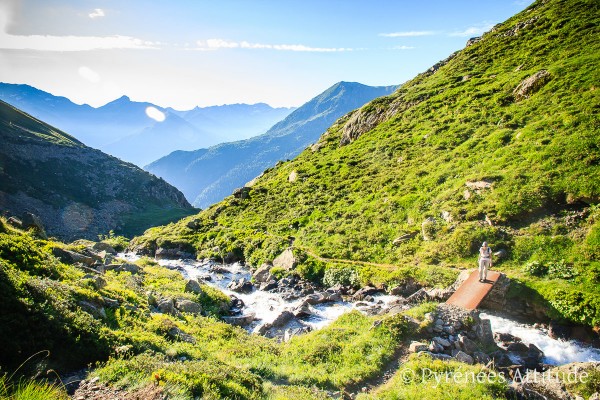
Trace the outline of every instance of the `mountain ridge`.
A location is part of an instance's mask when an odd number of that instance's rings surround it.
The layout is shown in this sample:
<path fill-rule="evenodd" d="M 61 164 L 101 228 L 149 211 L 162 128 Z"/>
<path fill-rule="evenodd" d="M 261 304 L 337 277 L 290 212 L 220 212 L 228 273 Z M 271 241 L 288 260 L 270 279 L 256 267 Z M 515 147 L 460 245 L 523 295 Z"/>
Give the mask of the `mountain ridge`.
<path fill-rule="evenodd" d="M 24 213 L 29 212 L 39 216 L 49 234 L 66 239 L 95 238 L 112 230 L 129 235 L 139 233 L 159 220 L 166 222 L 188 215 L 194 211 L 181 192 L 160 179 L 153 176 L 133 165 L 86 146 L 74 137 L 30 116 L 5 102 L 0 101 L 0 134 L 3 144 L 0 154 L 0 209 L 18 218 Z"/>
<path fill-rule="evenodd" d="M 70 133 L 86 144 L 142 166 L 174 150 L 194 148 L 211 145 L 236 138 L 244 138 L 263 133 L 275 123 L 289 114 L 294 108 L 279 107 L 275 108 L 263 103 L 226 105 L 205 107 L 196 107 L 191 110 L 175 110 L 169 107 L 163 107 L 147 102 L 132 101 L 128 96 L 124 95 L 98 107 L 93 107 L 87 104 L 79 105 L 65 97 L 53 95 L 29 85 L 0 83 L 0 99 L 9 103 L 37 118 Z M 166 114 L 171 114 L 185 120 L 193 126 L 193 130 L 186 128 L 182 130 L 165 131 L 160 122 L 149 117 L 146 113 L 147 107 L 153 107 Z M 170 140 L 170 133 L 176 139 L 187 136 L 191 138 L 191 148 L 185 140 Z M 158 133 L 164 137 L 156 143 Z M 148 138 L 144 137 L 143 132 L 149 133 Z"/>
<path fill-rule="evenodd" d="M 298 154 L 307 146 L 313 143 L 330 124 L 343 114 L 362 105 L 367 101 L 395 90 L 398 86 L 373 87 L 354 82 L 338 82 L 294 111 L 263 134 L 246 140 L 219 144 L 206 149 L 200 149 L 190 153 L 175 152 L 146 166 L 145 169 L 163 178 L 182 190 L 188 199 L 192 199 L 194 206 L 206 207 L 231 193 L 234 189 L 243 185 L 279 161 L 292 158 Z"/>

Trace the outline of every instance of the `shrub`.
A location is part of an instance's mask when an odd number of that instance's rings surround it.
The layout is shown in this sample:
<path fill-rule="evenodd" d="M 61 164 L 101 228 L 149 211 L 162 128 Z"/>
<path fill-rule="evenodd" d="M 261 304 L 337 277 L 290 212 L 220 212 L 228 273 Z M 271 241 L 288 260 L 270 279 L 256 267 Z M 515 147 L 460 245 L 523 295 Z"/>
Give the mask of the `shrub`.
<path fill-rule="evenodd" d="M 532 261 L 528 263 L 527 263 L 524 268 L 525 272 L 533 276 L 540 277 L 545 276 L 548 272 L 548 267 L 542 263 L 538 261 Z"/>
<path fill-rule="evenodd" d="M 323 279 L 323 283 L 326 287 L 330 287 L 339 284 L 343 286 L 358 287 L 360 286 L 360 280 L 357 272 L 353 268 L 345 267 L 331 267 L 325 271 Z"/>

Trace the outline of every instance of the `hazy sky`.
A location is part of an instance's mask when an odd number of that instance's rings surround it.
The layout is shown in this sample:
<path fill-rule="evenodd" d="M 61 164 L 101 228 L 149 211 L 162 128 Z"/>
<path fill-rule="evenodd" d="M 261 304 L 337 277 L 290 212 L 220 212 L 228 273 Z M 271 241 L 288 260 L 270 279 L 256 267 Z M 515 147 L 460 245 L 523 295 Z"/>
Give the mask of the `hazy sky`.
<path fill-rule="evenodd" d="M 98 106 L 126 94 L 136 101 L 147 101 L 180 109 L 219 104 L 265 102 L 273 106 L 299 106 L 338 81 L 355 81 L 370 85 L 388 85 L 402 83 L 464 46 L 468 38 L 477 36 L 525 8 L 531 0 L 421 0 L 417 1 L 369 0 L 275 0 L 271 1 L 231 0 L 0 0 L 0 82 L 24 83 L 78 102 Z"/>

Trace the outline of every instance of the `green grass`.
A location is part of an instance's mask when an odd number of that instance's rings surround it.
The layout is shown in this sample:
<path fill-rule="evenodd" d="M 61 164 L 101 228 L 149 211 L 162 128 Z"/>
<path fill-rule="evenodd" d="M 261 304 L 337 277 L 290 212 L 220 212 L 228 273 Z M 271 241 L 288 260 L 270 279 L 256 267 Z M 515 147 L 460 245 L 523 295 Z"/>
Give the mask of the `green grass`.
<path fill-rule="evenodd" d="M 14 382 L 5 375 L 0 375 L 0 400 L 68 400 L 69 398 L 64 388 L 55 385 L 28 379 L 24 379 Z"/>
<path fill-rule="evenodd" d="M 328 269 L 351 268 L 357 271 L 361 284 L 395 283 L 410 276 L 429 286 L 447 286 L 460 268 L 475 268 L 477 248 L 486 239 L 494 250 L 505 249 L 509 257 L 494 266 L 540 294 L 549 311 L 564 319 L 598 327 L 600 320 L 597 291 L 599 252 L 598 204 L 600 200 L 599 131 L 598 69 L 600 12 L 597 2 L 587 0 L 538 2 L 485 35 L 481 41 L 461 51 L 435 74 L 420 74 L 389 96 L 375 101 L 337 121 L 321 138 L 319 151 L 305 150 L 300 156 L 266 171 L 250 190 L 248 199 L 228 198 L 193 217 L 162 227 L 152 228 L 132 243 L 150 249 L 158 245 L 192 249 L 199 258 L 232 255 L 254 266 L 273 259 L 291 243 L 302 260 L 296 272 L 303 276 L 320 282 Z M 556 264 L 561 260 L 578 275 L 555 274 L 533 279 L 522 272 L 526 263 L 537 261 Z M 550 79 L 527 98 L 517 101 L 512 92 L 521 82 L 541 70 L 548 70 Z M 361 129 L 350 144 L 339 145 L 346 132 L 353 129 L 347 121 L 379 120 L 371 130 L 355 123 Z M 535 22 L 515 36 L 507 35 L 515 25 L 535 18 Z M 491 188 L 478 191 L 468 188 L 467 182 L 491 181 Z M 421 223 L 429 217 L 436 220 L 426 228 L 431 241 L 421 237 Z M 394 245 L 394 240 L 406 234 L 414 236 Z M 294 170 L 299 178 L 291 184 L 287 178 Z M 585 310 L 576 308 L 576 303 L 585 304 Z M 584 218 L 572 217 L 582 211 Z M 452 216 L 448 222 L 441 214 Z"/>
<path fill-rule="evenodd" d="M 469 365 L 454 361 L 433 360 L 429 355 L 413 355 L 408 361 L 400 365 L 398 372 L 384 385 L 376 389 L 371 395 L 359 395 L 356 399 L 363 400 L 373 399 L 394 400 L 426 399 L 457 400 L 484 399 L 489 400 L 500 398 L 504 398 L 507 391 L 507 384 L 506 379 L 497 378 L 482 365 Z M 477 376 L 481 376 L 479 381 Z"/>

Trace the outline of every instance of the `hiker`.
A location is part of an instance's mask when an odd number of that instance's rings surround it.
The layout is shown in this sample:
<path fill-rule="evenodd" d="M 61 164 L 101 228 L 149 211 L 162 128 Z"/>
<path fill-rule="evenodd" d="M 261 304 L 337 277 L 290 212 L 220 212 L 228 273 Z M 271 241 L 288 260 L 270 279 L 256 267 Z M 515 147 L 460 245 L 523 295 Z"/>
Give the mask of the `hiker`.
<path fill-rule="evenodd" d="M 479 282 L 485 282 L 487 277 L 488 268 L 492 267 L 492 249 L 488 246 L 487 242 L 484 242 L 479 250 L 479 261 L 478 259 L 479 267 Z"/>

